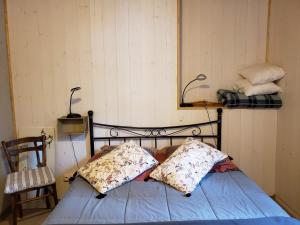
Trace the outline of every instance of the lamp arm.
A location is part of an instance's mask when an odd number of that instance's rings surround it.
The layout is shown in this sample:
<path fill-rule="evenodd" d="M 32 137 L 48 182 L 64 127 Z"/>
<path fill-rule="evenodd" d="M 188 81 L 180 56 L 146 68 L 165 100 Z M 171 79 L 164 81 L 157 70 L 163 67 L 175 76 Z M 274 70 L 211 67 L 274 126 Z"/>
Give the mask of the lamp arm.
<path fill-rule="evenodd" d="M 198 80 L 197 78 L 193 80 L 188 83 L 185 87 L 182 94 L 181 103 L 184 103 L 184 100 L 185 92 L 188 86 L 195 81 Z"/>
<path fill-rule="evenodd" d="M 69 110 L 69 114 L 71 114 L 71 109 L 72 101 L 72 97 L 75 91 L 72 91 L 71 95 L 70 96 Z"/>

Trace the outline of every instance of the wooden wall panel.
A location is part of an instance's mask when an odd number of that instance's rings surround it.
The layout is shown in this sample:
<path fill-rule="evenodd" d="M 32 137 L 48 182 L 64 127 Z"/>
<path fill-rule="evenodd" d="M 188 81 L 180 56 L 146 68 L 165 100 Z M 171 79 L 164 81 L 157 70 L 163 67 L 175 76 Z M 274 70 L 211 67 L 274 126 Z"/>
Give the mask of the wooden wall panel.
<path fill-rule="evenodd" d="M 239 76 L 237 72 L 239 69 L 252 64 L 265 62 L 266 48 L 267 20 L 268 16 L 268 0 L 182 0 L 182 39 L 181 43 L 182 59 L 181 69 L 182 83 L 180 85 L 181 91 L 189 81 L 195 78 L 197 74 L 202 73 L 207 74 L 207 80 L 200 83 L 211 86 L 208 88 L 191 88 L 186 95 L 186 102 L 204 100 L 216 101 L 216 91 L 221 88 L 227 88 L 231 89 L 233 83 Z M 195 83 L 192 87 L 196 87 L 200 84 Z"/>
<path fill-rule="evenodd" d="M 300 1 L 294 0 L 281 1 L 279 0 L 272 0 L 270 36 L 270 62 L 282 66 L 287 73 L 285 77 L 280 83 L 284 90 L 283 94 L 284 106 L 279 110 L 278 117 L 278 127 L 276 161 L 276 195 L 281 201 L 291 209 L 294 215 L 300 218 L 300 172 L 299 168 L 300 152 L 299 148 L 300 144 L 300 121 L 299 117 L 300 109 L 299 101 L 300 73 L 300 30 L 299 26 L 300 14 Z"/>
<path fill-rule="evenodd" d="M 225 110 L 224 118 L 223 147 L 226 152 L 234 158 L 234 162 L 249 176 L 255 180 L 269 194 L 275 193 L 275 189 L 274 185 L 275 179 L 275 165 L 276 145 L 277 113 L 276 111 L 260 110 Z"/>
<path fill-rule="evenodd" d="M 82 87 L 81 91 L 74 95 L 82 100 L 74 105 L 74 111 L 84 114 L 90 109 L 95 110 L 95 121 L 106 123 L 130 125 L 161 126 L 207 121 L 206 110 L 177 110 L 177 79 L 176 74 L 177 60 L 176 56 L 177 40 L 177 0 L 83 0 L 79 1 L 57 0 L 46 1 L 30 0 L 10 0 L 8 6 L 8 15 L 12 61 L 12 68 L 16 109 L 17 129 L 26 129 L 30 127 L 56 127 L 56 118 L 67 114 L 70 88 L 78 85 Z M 274 194 L 274 173 L 266 168 L 274 167 L 274 161 L 266 161 L 262 156 L 275 153 L 274 141 L 276 130 L 266 130 L 264 139 L 255 135 L 258 129 L 276 125 L 277 110 L 225 110 L 224 115 L 223 149 L 235 158 L 237 164 L 270 194 Z M 60 196 L 68 186 L 63 181 L 63 175 L 77 169 L 69 138 L 58 134 L 56 145 L 56 171 Z M 85 136 L 73 136 L 75 150 L 81 166 L 89 155 Z M 262 164 L 262 170 L 256 168 L 253 159 Z M 265 185 L 263 177 L 268 177 L 269 183 Z M 213 60 L 223 61 L 223 57 L 217 57 Z M 216 111 L 210 110 L 213 119 Z M 252 155 L 255 150 L 257 155 Z M 257 142 L 254 147 L 253 142 Z"/>
<path fill-rule="evenodd" d="M 5 29 L 5 20 L 4 1 L 0 1 L 0 116 L 1 114 L 0 121 L 0 141 L 5 140 L 10 140 L 15 137 L 15 133 L 13 113 L 12 106 L 12 99 L 10 90 L 9 71 L 7 56 L 6 36 Z M 9 172 L 9 168 L 6 157 L 3 150 L 1 144 L 0 149 L 0 209 L 0 214 L 4 213 L 9 206 L 9 200 L 4 193 L 5 184 L 6 180 L 6 174 Z"/>

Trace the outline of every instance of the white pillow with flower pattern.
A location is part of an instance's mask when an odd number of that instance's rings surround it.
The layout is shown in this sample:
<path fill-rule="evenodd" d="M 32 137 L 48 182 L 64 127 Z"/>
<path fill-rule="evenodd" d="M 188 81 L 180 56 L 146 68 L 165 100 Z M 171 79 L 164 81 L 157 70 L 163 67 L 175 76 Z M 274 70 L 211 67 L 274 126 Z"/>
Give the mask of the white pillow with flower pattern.
<path fill-rule="evenodd" d="M 149 169 L 158 164 L 158 161 L 145 150 L 132 141 L 121 144 L 110 152 L 96 160 L 82 167 L 78 171 L 79 175 L 85 179 L 99 192 L 103 194 L 110 190 L 115 188 L 133 179 L 145 171 Z"/>
<path fill-rule="evenodd" d="M 169 185 L 186 194 L 190 193 L 196 188 L 199 183 L 212 168 L 216 163 L 228 157 L 228 156 L 220 151 L 205 144 L 198 140 L 192 138 L 188 138 L 171 156 L 154 170 L 150 175 L 150 177 L 163 182 Z"/>

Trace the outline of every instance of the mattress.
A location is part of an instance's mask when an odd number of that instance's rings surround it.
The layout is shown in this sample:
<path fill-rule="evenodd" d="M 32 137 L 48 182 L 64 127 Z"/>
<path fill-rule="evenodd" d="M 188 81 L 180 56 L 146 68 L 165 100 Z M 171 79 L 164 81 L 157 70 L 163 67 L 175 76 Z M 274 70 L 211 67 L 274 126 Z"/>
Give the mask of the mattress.
<path fill-rule="evenodd" d="M 160 182 L 149 180 L 148 182 L 132 181 L 113 190 L 107 193 L 106 197 L 102 199 L 95 198 L 99 193 L 95 190 L 85 181 L 79 177 L 73 182 L 64 197 L 50 214 L 43 225 L 58 224 L 113 224 L 136 223 L 134 224 L 165 222 L 191 221 L 203 221 L 236 220 L 278 217 L 289 217 L 287 213 L 278 205 L 251 180 L 246 175 L 239 171 L 233 171 L 222 173 L 210 173 L 201 182 L 190 197 L 185 197 L 182 193 L 177 191 L 171 187 Z"/>

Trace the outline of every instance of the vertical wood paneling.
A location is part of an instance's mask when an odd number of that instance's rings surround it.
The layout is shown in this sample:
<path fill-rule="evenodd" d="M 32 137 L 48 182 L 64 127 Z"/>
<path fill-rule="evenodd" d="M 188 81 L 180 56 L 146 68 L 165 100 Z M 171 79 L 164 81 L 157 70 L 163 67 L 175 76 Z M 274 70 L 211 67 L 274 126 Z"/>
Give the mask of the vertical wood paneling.
<path fill-rule="evenodd" d="M 182 48 L 182 69 L 181 74 L 182 78 L 181 91 L 189 81 L 195 78 L 197 74 L 202 73 L 206 74 L 208 79 L 200 83 L 208 84 L 211 88 L 192 88 L 186 95 L 186 101 L 195 101 L 204 100 L 216 101 L 216 91 L 221 88 L 231 88 L 233 83 L 238 77 L 238 70 L 246 66 L 256 63 L 264 62 L 266 53 L 266 41 L 268 10 L 268 0 L 189 0 L 182 0 L 182 40 L 181 44 Z M 194 84 L 193 87 L 197 87 L 200 84 Z"/>
<path fill-rule="evenodd" d="M 12 98 L 10 88 L 9 62 L 7 56 L 7 49 L 6 40 L 7 36 L 5 31 L 6 27 L 5 20 L 5 5 L 4 1 L 0 1 L 0 113 L 1 117 L 0 120 L 0 140 L 10 140 L 15 138 L 15 132 L 14 123 L 12 102 Z M 6 180 L 6 176 L 9 171 L 7 160 L 5 156 L 4 152 L 1 145 L 0 150 L 0 190 L 4 190 Z M 8 203 L 7 196 L 2 192 L 0 195 L 0 214 L 4 213 L 4 211 L 8 208 L 9 204 Z"/>
<path fill-rule="evenodd" d="M 153 126 L 163 126 L 208 121 L 205 110 L 177 110 L 177 79 L 176 74 L 177 20 L 176 15 L 177 11 L 176 0 L 123 0 L 33 1 L 10 0 L 8 6 L 8 14 L 12 60 L 12 68 L 18 129 L 28 129 L 28 127 L 55 127 L 57 118 L 68 113 L 69 88 L 79 85 L 83 89 L 75 95 L 82 100 L 73 105 L 74 111 L 84 114 L 90 109 L 95 110 L 95 121 L 117 124 Z M 275 149 L 272 142 L 276 134 L 276 130 L 266 131 L 264 135 L 269 136 L 263 140 L 254 134 L 262 127 L 267 127 L 276 122 L 277 111 L 233 110 L 225 110 L 224 115 L 223 149 L 234 157 L 237 164 L 261 185 L 268 193 L 273 194 L 274 174 L 265 168 L 274 167 L 274 161 L 264 162 L 261 156 L 268 153 L 272 155 Z M 56 171 L 60 195 L 68 187 L 62 182 L 64 173 L 71 173 L 76 167 L 69 138 L 58 134 L 56 146 Z M 206 60 L 204 66 L 217 73 L 224 70 L 229 71 L 235 66 L 235 62 L 227 62 L 218 67 L 211 66 L 223 62 L 226 52 L 217 52 L 218 48 L 226 44 L 221 35 L 223 31 L 216 29 L 202 34 L 201 39 L 210 41 L 208 34 L 213 34 L 211 45 L 216 46 L 207 59 L 202 53 L 201 58 Z M 88 156 L 88 149 L 86 149 L 85 136 L 73 137 L 76 153 L 82 166 Z M 226 4 L 217 5 L 216 1 L 205 1 L 206 17 L 210 16 L 209 9 L 215 5 L 217 9 L 214 14 L 220 22 Z M 230 29 L 242 31 L 243 23 L 238 20 L 238 15 L 228 15 L 227 20 L 237 22 L 238 27 L 231 25 Z M 249 8 L 240 3 L 225 14 L 231 14 L 236 10 L 240 13 Z M 255 147 L 251 142 L 265 143 L 266 149 L 259 148 L 254 156 Z M 240 53 L 246 54 L 248 47 L 242 47 L 241 40 L 239 45 L 246 51 L 233 53 L 238 61 Z M 256 169 L 253 159 L 259 161 L 263 171 Z M 262 180 L 262 176 L 270 177 L 268 186 Z M 215 118 L 215 110 L 210 110 L 212 119 Z M 210 24 L 214 26 L 216 22 L 211 18 Z M 224 74 L 223 81 L 228 80 Z M 259 4 L 255 0 L 253 4 Z M 209 128 L 205 131 L 210 132 Z"/>
<path fill-rule="evenodd" d="M 300 30 L 299 26 L 300 14 L 300 2 L 296 0 L 278 1 L 280 0 L 272 0 L 270 24 L 270 48 L 269 59 L 270 63 L 277 64 L 283 67 L 287 73 L 285 77 L 280 83 L 284 90 L 282 94 L 284 102 L 283 108 L 279 110 L 278 117 L 278 127 L 276 159 L 276 195 L 283 203 L 287 205 L 298 218 L 300 218 L 300 172 L 299 168 L 300 152 L 299 148 L 300 142 L 300 122 L 299 118 L 300 108 L 299 102 L 300 72 Z"/>
<path fill-rule="evenodd" d="M 130 58 L 129 54 L 130 50 L 129 45 L 129 8 L 130 6 L 128 1 L 119 0 L 116 7 L 116 19 L 117 41 L 117 52 L 118 58 L 117 56 L 118 80 L 118 89 L 119 109 L 127 108 L 130 109 L 118 114 L 119 121 L 131 121 L 132 110 L 131 102 L 131 98 L 127 98 L 126 96 L 131 96 L 130 86 L 126 85 L 130 79 Z"/>

